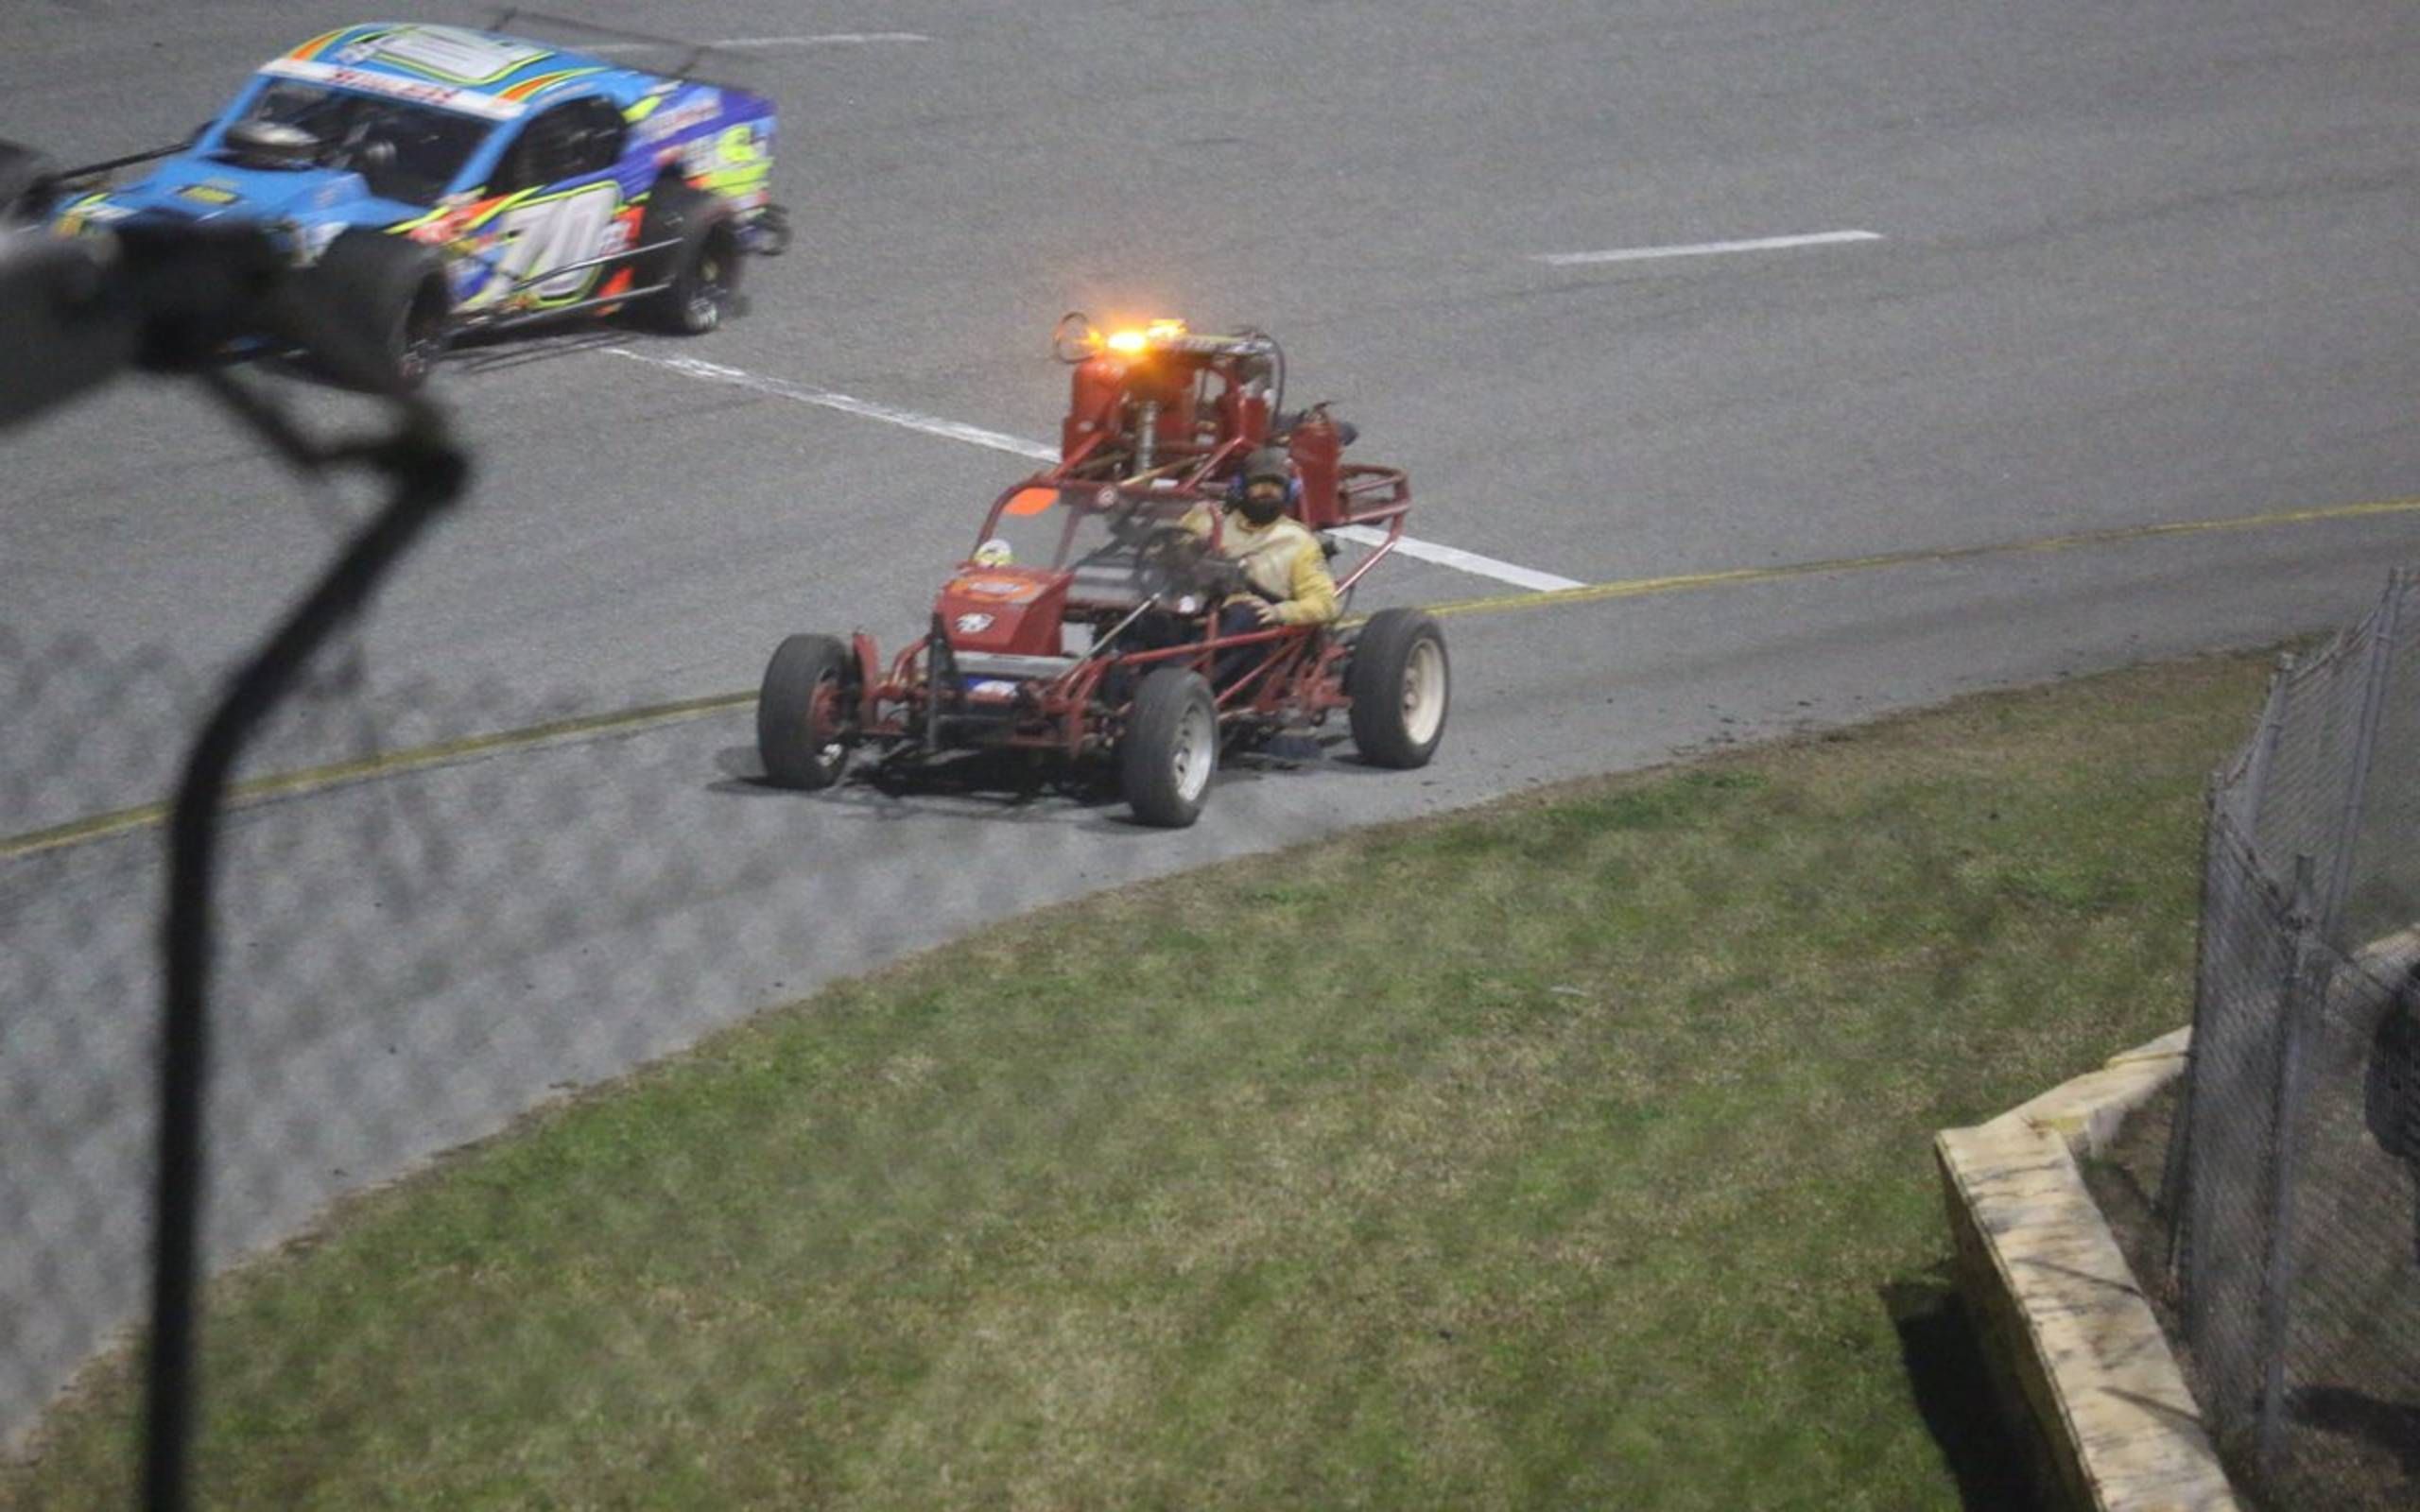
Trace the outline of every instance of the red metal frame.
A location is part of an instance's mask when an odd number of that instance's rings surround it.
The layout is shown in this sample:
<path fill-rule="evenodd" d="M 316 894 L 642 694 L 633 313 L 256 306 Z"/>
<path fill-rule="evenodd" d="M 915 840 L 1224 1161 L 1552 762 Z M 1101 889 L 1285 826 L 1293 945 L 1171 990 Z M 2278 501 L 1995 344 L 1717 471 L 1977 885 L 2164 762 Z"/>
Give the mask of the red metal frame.
<path fill-rule="evenodd" d="M 987 512 L 977 541 L 992 539 L 1010 502 L 1028 490 L 1091 484 L 1143 490 L 1155 500 L 1210 505 L 1213 550 L 1219 544 L 1224 484 L 1251 450 L 1267 443 L 1270 397 L 1253 369 L 1269 349 L 1252 339 L 1180 335 L 1131 355 L 1098 352 L 1077 364 L 1058 462 L 1003 490 Z M 1341 684 L 1346 644 L 1328 626 L 1281 626 L 1150 649 L 1084 656 L 1061 676 L 1021 683 L 1011 708 L 980 745 L 1053 751 L 1074 758 L 1115 745 L 1132 704 L 1108 704 L 1099 695 L 1110 675 L 1185 661 L 1207 678 L 1220 651 L 1258 644 L 1277 646 L 1262 663 L 1216 695 L 1221 724 L 1298 719 L 1316 724 L 1351 702 Z M 1408 474 L 1396 467 L 1341 462 L 1336 430 L 1317 409 L 1288 439 L 1304 488 L 1290 513 L 1312 530 L 1385 527 L 1385 536 L 1336 586 L 1340 598 L 1396 548 L 1411 504 Z M 857 686 L 853 738 L 894 744 L 919 739 L 929 713 L 931 633 L 900 649 L 885 668 L 873 638 L 860 631 L 852 638 Z"/>

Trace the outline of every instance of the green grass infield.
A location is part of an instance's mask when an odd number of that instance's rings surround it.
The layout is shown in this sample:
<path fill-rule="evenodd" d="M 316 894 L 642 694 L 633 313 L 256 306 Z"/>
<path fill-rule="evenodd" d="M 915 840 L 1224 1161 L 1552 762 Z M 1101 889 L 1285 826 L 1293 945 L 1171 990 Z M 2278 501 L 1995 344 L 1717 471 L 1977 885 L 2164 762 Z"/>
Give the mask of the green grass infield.
<path fill-rule="evenodd" d="M 2206 658 L 1971 700 L 1870 726 L 1550 790 L 1093 898 L 1023 919 L 774 1012 L 339 1209 L 316 1234 L 216 1283 L 204 1339 L 199 1501 L 209 1507 L 1357 1507 L 1950 1508 L 1962 1476 L 1905 1352 L 1908 1297 L 1939 1296 L 1948 1249 L 1929 1136 L 1988 1117 L 2189 1017 L 2203 782 L 2256 721 L 2266 658 Z M 125 1354 L 95 1366 L 0 1484 L 6 1507 L 131 1505 L 137 1378 Z"/>

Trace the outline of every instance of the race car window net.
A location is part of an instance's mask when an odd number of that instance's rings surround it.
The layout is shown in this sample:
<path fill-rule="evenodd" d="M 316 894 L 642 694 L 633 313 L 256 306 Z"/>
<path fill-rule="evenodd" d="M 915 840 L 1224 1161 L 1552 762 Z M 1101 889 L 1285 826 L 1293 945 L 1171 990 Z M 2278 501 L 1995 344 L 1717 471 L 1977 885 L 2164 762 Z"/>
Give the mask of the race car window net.
<path fill-rule="evenodd" d="M 542 186 L 612 168 L 620 157 L 626 125 L 615 112 L 598 100 L 583 99 L 558 106 L 530 120 L 500 163 L 492 186 L 497 194 Z"/>
<path fill-rule="evenodd" d="M 311 165 L 360 172 L 374 195 L 423 207 L 432 206 L 451 186 L 492 129 L 492 124 L 475 117 L 297 80 L 271 81 L 246 112 L 242 119 L 293 127 L 307 132 L 320 144 L 309 158 Z M 239 165 L 255 166 L 233 148 L 222 148 L 212 156 Z"/>

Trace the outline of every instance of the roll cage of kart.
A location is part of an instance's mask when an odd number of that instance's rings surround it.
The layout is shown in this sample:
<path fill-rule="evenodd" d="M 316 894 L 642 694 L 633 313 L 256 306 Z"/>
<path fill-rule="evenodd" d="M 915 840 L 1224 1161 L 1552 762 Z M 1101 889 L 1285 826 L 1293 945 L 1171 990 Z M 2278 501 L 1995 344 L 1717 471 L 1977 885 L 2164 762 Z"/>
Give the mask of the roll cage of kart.
<path fill-rule="evenodd" d="M 1331 626 L 1278 625 L 1221 635 L 1217 608 L 1243 585 L 1212 581 L 1184 561 L 1146 561 L 1145 541 L 1179 530 L 1202 540 L 1201 557 L 1215 561 L 1223 543 L 1222 503 L 1248 453 L 1267 444 L 1284 445 L 1301 480 L 1288 511 L 1333 553 L 1330 530 L 1384 531 L 1336 583 L 1340 601 L 1400 541 L 1411 502 L 1407 472 L 1394 467 L 1342 462 L 1340 428 L 1321 405 L 1280 424 L 1283 360 L 1274 339 L 1257 333 L 1207 335 L 1165 323 L 1106 338 L 1088 329 L 1072 352 L 1063 323 L 1060 355 L 1076 366 L 1059 462 L 1002 490 L 987 510 L 975 551 L 940 596 L 928 633 L 884 664 L 870 635 L 852 636 L 854 709 L 831 711 L 831 722 L 908 756 L 976 746 L 1021 747 L 1079 757 L 1115 745 L 1142 675 L 1164 665 L 1186 665 L 1209 677 L 1224 652 L 1265 646 L 1257 664 L 1215 690 L 1220 726 L 1317 723 L 1351 703 L 1342 677 L 1353 636 Z M 1064 516 L 1046 563 L 986 564 L 1009 520 Z M 995 608 L 1016 608 L 1045 622 L 1022 626 L 1009 647 L 977 644 L 959 627 L 993 618 Z M 1069 561 L 1087 524 L 1124 519 L 1131 559 L 1098 553 Z M 1196 532 L 1179 522 L 1197 512 L 1207 529 Z"/>

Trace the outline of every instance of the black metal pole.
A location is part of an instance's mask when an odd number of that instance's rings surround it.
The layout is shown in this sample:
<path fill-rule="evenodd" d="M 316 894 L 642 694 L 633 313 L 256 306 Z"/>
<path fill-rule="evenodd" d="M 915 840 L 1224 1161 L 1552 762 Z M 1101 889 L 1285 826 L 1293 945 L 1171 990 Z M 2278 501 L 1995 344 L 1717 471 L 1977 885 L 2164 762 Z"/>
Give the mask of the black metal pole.
<path fill-rule="evenodd" d="M 2289 915 L 2290 966 L 2281 994 L 2273 1089 L 2268 1191 L 2268 1226 L 2257 1323 L 2261 1374 L 2255 1441 L 2256 1464 L 2262 1478 L 2273 1475 L 2282 1443 L 2289 1377 L 2287 1359 L 2296 1249 L 2295 1216 L 2308 1034 L 2321 1013 L 2326 993 L 2327 957 L 2314 919 L 2315 858 L 2306 851 L 2295 856 L 2293 892 Z"/>
<path fill-rule="evenodd" d="M 382 511 L 355 534 L 337 561 L 233 679 L 187 756 L 171 814 L 168 895 L 164 930 L 164 983 L 151 1338 L 147 1391 L 145 1504 L 156 1512 L 182 1512 L 187 1503 L 187 1452 L 193 1425 L 193 1370 L 204 1165 L 203 1102 L 207 1079 L 207 1000 L 216 846 L 227 783 L 250 737 L 290 689 L 323 641 L 361 608 L 383 576 L 463 489 L 469 469 L 465 457 L 442 439 L 426 409 L 411 408 L 403 431 L 389 440 L 321 454 L 298 451 L 299 438 L 275 426 L 254 398 L 222 378 L 219 393 L 292 459 L 309 465 L 345 459 L 364 463 L 394 478 L 397 490 Z"/>

